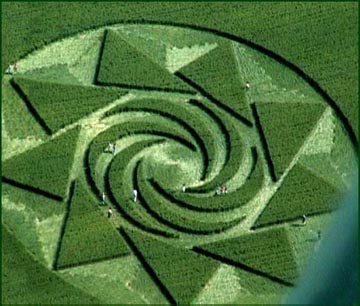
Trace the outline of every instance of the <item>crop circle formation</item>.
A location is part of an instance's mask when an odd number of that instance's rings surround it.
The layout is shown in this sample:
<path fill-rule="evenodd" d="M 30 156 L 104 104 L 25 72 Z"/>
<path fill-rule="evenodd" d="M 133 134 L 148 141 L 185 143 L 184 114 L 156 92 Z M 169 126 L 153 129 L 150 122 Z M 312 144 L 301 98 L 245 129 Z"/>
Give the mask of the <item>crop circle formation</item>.
<path fill-rule="evenodd" d="M 339 206 L 338 195 L 347 190 L 356 155 L 339 116 L 319 93 L 287 66 L 248 45 L 212 33 L 183 27 L 139 24 L 121 24 L 85 32 L 49 45 L 20 60 L 16 71 L 7 76 L 12 94 L 22 101 L 32 121 L 42 133 L 39 141 L 25 141 L 23 146 L 12 146 L 3 163 L 3 183 L 14 188 L 11 192 L 21 189 L 35 198 L 47 198 L 66 206 L 52 256 L 45 256 L 50 270 L 59 271 L 134 254 L 169 303 L 190 303 L 199 300 L 209 281 L 222 264 L 231 266 L 286 288 L 295 285 L 299 272 L 299 264 L 292 243 L 289 224 L 331 212 Z M 4 131 L 15 125 L 5 117 Z"/>

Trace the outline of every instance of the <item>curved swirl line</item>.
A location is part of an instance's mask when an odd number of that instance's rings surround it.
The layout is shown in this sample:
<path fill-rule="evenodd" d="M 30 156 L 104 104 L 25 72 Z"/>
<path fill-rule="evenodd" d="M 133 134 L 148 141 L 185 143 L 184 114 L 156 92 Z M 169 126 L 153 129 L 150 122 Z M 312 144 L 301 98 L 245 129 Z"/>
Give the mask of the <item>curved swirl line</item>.
<path fill-rule="evenodd" d="M 119 159 L 112 159 L 107 167 L 106 167 L 104 179 L 105 187 L 109 199 L 125 219 L 133 225 L 136 226 L 145 231 L 167 237 L 178 237 L 178 234 L 165 229 L 149 216 L 145 216 L 138 210 L 133 209 L 134 203 L 130 203 L 129 199 L 125 194 L 130 194 L 131 190 L 123 190 L 123 183 L 114 181 L 111 177 L 114 170 L 114 161 L 119 161 Z M 159 139 L 155 140 L 145 140 L 134 144 L 125 149 L 123 153 L 124 158 L 120 160 L 124 167 L 129 164 L 129 161 L 135 157 L 137 151 L 165 142 L 165 139 Z M 116 170 L 125 170 L 123 169 L 118 169 L 116 166 Z M 130 205 L 126 205 L 127 202 Z M 116 188 L 117 186 L 121 187 Z"/>
<path fill-rule="evenodd" d="M 152 178 L 146 180 L 144 172 L 144 162 L 143 158 L 136 162 L 132 177 L 132 186 L 139 191 L 138 199 L 143 206 L 135 209 L 133 205 L 125 195 L 131 193 L 130 187 L 116 191 L 113 181 L 116 177 L 113 170 L 116 158 L 112 158 L 105 170 L 105 180 L 104 184 L 110 200 L 130 223 L 146 231 L 166 236 L 175 236 L 177 231 L 192 234 L 199 234 L 203 235 L 223 232 L 242 221 L 244 217 L 238 217 L 229 221 L 215 220 L 221 218 L 221 214 L 211 222 L 194 217 L 198 212 L 205 217 L 204 213 L 210 213 L 214 218 L 216 213 L 228 211 L 246 203 L 238 200 L 239 190 L 248 190 L 254 179 L 258 178 L 258 172 L 263 169 L 258 164 L 256 149 L 254 149 L 252 170 L 244 186 L 232 193 L 221 197 L 214 197 L 206 198 L 195 195 L 213 190 L 214 186 L 231 178 L 239 170 L 242 159 L 238 155 L 243 154 L 244 142 L 235 124 L 228 118 L 223 121 L 221 117 L 224 113 L 215 106 L 191 98 L 189 104 L 199 110 L 215 123 L 225 141 L 225 154 L 224 163 L 219 173 L 209 181 L 200 186 L 191 188 L 186 194 L 171 194 Z M 185 136 L 180 131 L 153 119 L 141 119 L 116 125 L 99 134 L 90 144 L 85 158 L 88 168 L 88 176 L 98 194 L 100 194 L 95 179 L 95 158 L 101 154 L 103 149 L 106 144 L 130 135 L 142 134 L 172 139 L 190 149 L 194 150 L 199 149 L 203 160 L 203 169 L 202 178 L 208 177 L 215 164 L 210 162 L 216 156 L 215 141 L 213 131 L 197 115 L 177 105 L 166 104 L 160 100 L 141 100 L 136 102 L 132 101 L 116 107 L 104 114 L 103 118 L 122 113 L 131 112 L 143 112 L 157 115 L 172 123 L 174 122 L 190 135 L 191 139 Z M 149 140 L 134 144 L 123 150 L 121 163 L 116 162 L 117 172 L 123 173 L 126 166 L 135 155 L 135 151 L 166 140 L 161 141 Z M 172 211 L 175 207 L 189 209 L 183 213 Z M 177 205 L 171 208 L 166 202 Z M 211 203 L 203 205 L 204 200 Z M 133 152 L 132 155 L 127 156 L 128 152 Z M 260 186 L 256 183 L 255 188 Z M 193 127 L 189 122 L 193 123 Z"/>
<path fill-rule="evenodd" d="M 219 196 L 213 195 L 210 197 L 200 197 L 195 194 L 190 194 L 179 192 L 171 193 L 164 188 L 158 183 L 152 180 L 151 183 L 154 188 L 171 202 L 177 206 L 195 211 L 202 212 L 213 213 L 230 211 L 248 203 L 248 201 L 252 199 L 261 188 L 264 181 L 263 168 L 258 158 L 258 155 L 255 147 L 252 147 L 252 166 L 248 176 L 244 184 L 234 191 L 230 193 Z"/>
<path fill-rule="evenodd" d="M 201 116 L 196 116 L 184 108 L 178 106 L 178 105 L 170 103 L 170 105 L 161 100 L 142 100 L 138 101 L 133 101 L 129 102 L 124 105 L 121 105 L 110 111 L 105 114 L 104 117 L 110 116 L 119 112 L 142 111 L 149 113 L 160 115 L 173 121 L 178 123 L 190 133 L 199 147 L 203 157 L 204 170 L 201 176 L 201 180 L 206 180 L 212 171 L 213 164 L 209 162 L 211 156 L 216 154 L 214 142 L 210 141 L 210 142 L 202 140 L 209 138 L 206 136 L 211 135 L 211 130 L 207 127 L 206 123 L 202 121 Z M 226 130 L 221 121 L 219 120 L 214 120 L 218 124 L 221 132 L 226 135 Z M 174 115 L 174 113 L 186 118 L 188 120 L 184 120 Z M 198 130 L 192 127 L 188 122 L 190 122 L 195 126 L 199 126 Z"/>
<path fill-rule="evenodd" d="M 198 220 L 194 218 L 190 219 L 189 217 L 182 216 L 177 213 L 175 213 L 165 204 L 163 199 L 154 189 L 150 188 L 151 184 L 147 184 L 148 179 L 145 179 L 143 164 L 141 161 L 138 161 L 135 170 L 137 181 L 137 185 L 135 186 L 139 191 L 139 197 L 147 211 L 160 222 L 176 230 L 187 233 L 194 234 L 200 234 L 204 235 L 223 232 L 231 228 L 242 221 L 246 217 L 242 216 L 234 219 L 235 220 L 228 221 L 206 222 Z"/>
<path fill-rule="evenodd" d="M 225 159 L 225 163 L 220 173 L 210 181 L 202 185 L 196 187 L 192 187 L 188 188 L 188 192 L 193 192 L 202 193 L 211 191 L 215 189 L 218 185 L 223 184 L 226 180 L 234 175 L 238 170 L 242 161 L 240 157 L 242 153 L 242 148 L 244 147 L 242 138 L 240 135 L 238 130 L 233 123 L 227 120 L 222 121 L 220 118 L 221 114 L 215 107 L 211 106 L 197 100 L 192 99 L 188 102 L 193 105 L 198 107 L 212 117 L 221 127 L 222 132 L 225 139 L 226 146 Z"/>

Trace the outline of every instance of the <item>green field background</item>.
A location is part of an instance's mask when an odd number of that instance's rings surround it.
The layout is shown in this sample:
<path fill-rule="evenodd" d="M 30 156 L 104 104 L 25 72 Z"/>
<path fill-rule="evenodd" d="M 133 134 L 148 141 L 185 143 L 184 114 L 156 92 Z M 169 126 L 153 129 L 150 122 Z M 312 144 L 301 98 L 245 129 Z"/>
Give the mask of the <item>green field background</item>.
<path fill-rule="evenodd" d="M 299 68 L 318 84 L 338 106 L 348 120 L 358 139 L 358 37 L 359 33 L 358 20 L 358 2 L 65 2 L 1 2 L 2 48 L 2 72 L 11 63 L 15 62 L 42 46 L 85 30 L 123 22 L 144 22 L 148 21 L 197 26 L 230 34 L 254 43 L 273 52 Z M 50 272 L 28 255 L 28 251 L 5 226 L 3 230 L 3 262 L 9 259 L 10 264 L 4 265 L 4 276 L 8 276 L 8 285 L 3 288 L 3 296 L 14 298 L 11 302 L 24 303 L 90 303 L 101 303 L 98 299 L 83 292 L 54 273 Z M 124 299 L 134 303 L 143 301 L 123 286 L 118 286 L 116 293 Z M 149 296 L 152 292 L 153 281 L 145 276 L 141 279 L 150 282 L 138 286 L 142 288 L 149 287 Z M 51 284 L 46 294 L 39 288 L 49 280 Z M 113 284 L 121 282 L 114 278 L 104 285 L 112 290 Z M 25 273 L 28 277 L 20 287 L 18 276 Z M 128 271 L 135 270 L 135 261 Z M 269 286 L 270 293 L 278 288 Z M 96 278 L 91 285 L 97 288 Z M 119 279 L 128 277 L 118 274 Z M 36 200 L 26 199 L 31 202 Z"/>
<path fill-rule="evenodd" d="M 297 66 L 319 84 L 339 106 L 341 110 L 349 120 L 357 137 L 358 131 L 358 2 L 210 2 L 65 2 L 2 2 L 2 72 L 6 66 L 45 44 L 84 30 L 90 28 L 126 21 L 139 21 L 143 20 L 189 24 L 225 32 L 249 40 L 274 52 Z"/>

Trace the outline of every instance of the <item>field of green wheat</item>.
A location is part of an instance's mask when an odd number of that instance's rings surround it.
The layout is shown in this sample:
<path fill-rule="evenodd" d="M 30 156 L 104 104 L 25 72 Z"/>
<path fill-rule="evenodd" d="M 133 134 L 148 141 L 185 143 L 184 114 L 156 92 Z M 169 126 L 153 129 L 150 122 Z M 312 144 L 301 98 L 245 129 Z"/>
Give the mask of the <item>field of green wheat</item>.
<path fill-rule="evenodd" d="M 336 216 L 344 195 L 350 190 L 358 156 L 358 12 L 357 3 L 324 3 L 160 2 L 87 2 L 2 2 L 2 303 L 53 304 L 239 304 L 280 303 L 297 284 L 311 257 L 317 252 L 327 227 Z"/>

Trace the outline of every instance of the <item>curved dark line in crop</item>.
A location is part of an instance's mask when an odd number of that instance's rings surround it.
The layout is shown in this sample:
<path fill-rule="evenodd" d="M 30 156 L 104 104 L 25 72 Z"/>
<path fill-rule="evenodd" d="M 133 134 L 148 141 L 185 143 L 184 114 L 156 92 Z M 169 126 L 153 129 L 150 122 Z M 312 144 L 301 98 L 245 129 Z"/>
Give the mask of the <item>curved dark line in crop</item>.
<path fill-rule="evenodd" d="M 229 258 L 226 258 L 222 256 L 215 254 L 195 246 L 192 250 L 197 253 L 211 258 L 229 265 L 231 265 L 256 275 L 264 277 L 272 281 L 288 287 L 293 287 L 294 285 L 293 283 L 289 282 L 277 277 L 270 275 L 269 274 L 253 268 L 241 263 L 235 261 Z"/>
<path fill-rule="evenodd" d="M 58 270 L 58 262 L 60 255 L 61 248 L 66 227 L 67 224 L 70 211 L 70 207 L 72 199 L 74 194 L 75 187 L 75 183 L 73 180 L 70 185 L 69 195 L 66 204 L 66 208 L 65 213 L 62 224 L 59 238 L 57 242 L 57 246 L 52 267 L 53 270 Z"/>
<path fill-rule="evenodd" d="M 162 217 L 149 206 L 144 198 L 141 193 L 142 192 L 139 192 L 138 197 L 139 201 L 141 202 L 148 213 L 148 214 L 161 223 L 171 228 L 179 231 L 182 232 L 193 234 L 210 234 L 207 232 L 205 233 L 201 231 L 199 233 L 198 231 L 182 227 L 174 224 L 166 219 Z M 133 178 L 134 188 L 139 191 L 138 176 L 139 178 L 138 170 L 140 165 L 140 161 L 138 161 L 134 169 L 133 176 Z"/>
<path fill-rule="evenodd" d="M 185 201 L 178 199 L 159 185 L 155 180 L 151 179 L 149 181 L 152 186 L 156 191 L 173 204 L 174 204 L 179 207 L 183 208 L 202 213 L 210 213 L 215 214 L 221 212 L 225 212 L 233 210 L 237 208 L 238 207 L 216 208 L 210 208 L 204 207 L 194 206 L 185 202 Z M 204 203 L 208 198 L 204 197 Z"/>
<path fill-rule="evenodd" d="M 117 202 L 111 191 L 109 180 L 109 173 L 111 164 L 113 159 L 105 170 L 104 181 L 106 192 L 110 201 L 121 216 L 125 219 L 131 224 L 142 229 L 147 232 L 159 235 L 166 237 L 174 237 L 175 235 L 158 230 L 149 228 L 145 226 L 129 215 L 127 213 Z M 92 176 L 91 172 L 91 168 L 89 162 L 90 151 L 91 145 L 96 138 L 91 142 L 91 143 L 87 149 L 86 149 L 83 161 L 84 162 L 85 176 L 88 183 L 92 191 L 98 200 L 101 201 L 100 191 L 97 186 Z"/>
<path fill-rule="evenodd" d="M 199 212 L 208 213 L 212 213 L 219 212 L 212 209 L 204 208 L 199 207 L 188 204 L 184 201 L 180 200 L 176 198 L 170 193 L 160 186 L 158 182 L 157 182 L 153 179 L 149 179 L 149 182 L 156 191 L 173 204 L 177 205 L 179 207 Z M 207 198 L 204 197 L 205 202 Z"/>
<path fill-rule="evenodd" d="M 244 124 L 249 127 L 252 127 L 253 125 L 250 121 L 238 113 L 228 106 L 224 104 L 213 96 L 203 88 L 185 75 L 178 71 L 173 74 L 175 75 L 180 78 L 180 79 L 194 88 L 202 95 L 208 99 L 216 105 L 230 114 L 236 118 Z"/>
<path fill-rule="evenodd" d="M 99 201 L 101 201 L 100 190 L 98 189 L 94 179 L 93 178 L 91 173 L 90 160 L 89 158 L 90 154 L 90 149 L 91 143 L 90 146 L 86 148 L 84 155 L 83 162 L 85 173 L 86 180 L 90 187 L 92 191 L 98 200 Z"/>
<path fill-rule="evenodd" d="M 252 146 L 251 149 L 251 155 L 253 160 L 251 168 L 249 174 L 249 176 L 253 173 L 256 167 L 257 162 L 259 157 L 255 146 Z"/>
<path fill-rule="evenodd" d="M 63 199 L 63 197 L 59 196 L 54 194 L 35 187 L 20 183 L 11 179 L 5 178 L 7 177 L 2 176 L 2 179 L 1 179 L 3 183 L 6 183 L 14 187 L 20 188 L 25 190 L 29 192 L 35 193 L 42 196 L 49 198 L 56 201 L 60 201 L 60 203 Z"/>
<path fill-rule="evenodd" d="M 139 250 L 123 228 L 120 228 L 119 231 L 136 257 L 138 258 L 142 265 L 148 273 L 160 291 L 168 301 L 171 305 L 177 305 L 177 302 L 170 292 L 162 282 L 159 278 L 156 273 L 152 268 L 150 264 L 146 261 L 146 259 Z"/>
<path fill-rule="evenodd" d="M 203 104 L 198 101 L 194 99 L 190 99 L 188 103 L 198 108 L 205 113 L 214 120 L 219 127 L 223 136 L 225 140 L 226 148 L 226 153 L 225 161 L 226 163 L 229 159 L 229 153 L 231 144 L 230 141 L 230 134 L 225 125 L 222 121 L 217 114 Z"/>
<path fill-rule="evenodd" d="M 110 201 L 123 218 L 127 220 L 130 224 L 143 230 L 143 231 L 169 238 L 169 237 L 174 238 L 178 237 L 178 236 L 172 233 L 163 231 L 148 227 L 144 225 L 140 222 L 135 219 L 124 210 L 121 206 L 116 200 L 111 190 L 110 185 L 109 175 L 111 166 L 113 160 L 112 160 L 107 167 L 105 171 L 104 179 L 105 189 L 107 194 Z"/>
<path fill-rule="evenodd" d="M 85 152 L 83 160 L 84 170 L 85 168 L 86 179 L 91 189 L 95 195 L 98 200 L 101 201 L 101 193 L 96 184 L 91 172 L 90 159 L 90 154 L 91 148 L 96 138 L 94 138 L 89 145 Z M 151 134 L 152 135 L 164 137 L 172 139 L 180 143 L 195 152 L 196 148 L 192 143 L 187 142 L 186 140 L 174 135 L 155 131 L 152 131 Z M 148 133 L 151 131 L 136 131 L 138 132 L 133 132 L 122 136 L 122 137 L 126 137 L 132 135 L 136 135 Z M 102 133 L 104 133 L 109 130 L 107 130 Z"/>
<path fill-rule="evenodd" d="M 200 149 L 206 151 L 205 147 L 201 138 L 193 128 L 185 121 L 169 113 L 144 107 L 139 108 L 133 107 L 129 106 L 131 107 L 125 107 L 118 112 L 146 112 L 154 114 L 159 115 L 168 119 L 174 121 L 184 128 L 185 130 L 191 134 L 193 138 L 195 138 L 197 144 L 199 142 Z M 114 114 L 109 111 L 101 118 L 104 118 L 108 116 L 108 115 L 112 115 Z M 192 147 L 192 151 L 194 149 L 193 145 Z"/>
<path fill-rule="evenodd" d="M 273 182 L 276 182 L 277 178 L 276 177 L 275 167 L 271 157 L 269 146 L 266 139 L 260 120 L 255 103 L 250 104 L 255 123 L 260 139 L 265 157 L 268 167 L 270 176 Z"/>
<path fill-rule="evenodd" d="M 100 191 L 97 187 L 96 183 L 92 176 L 90 162 L 90 155 L 91 147 L 94 142 L 96 139 L 95 137 L 91 142 L 88 148 L 86 149 L 84 157 L 84 166 L 87 179 L 88 182 L 96 196 L 99 200 L 101 200 Z M 154 131 L 136 131 L 138 132 L 133 132 L 122 136 L 121 138 L 133 135 L 145 134 L 150 133 L 151 136 L 159 136 L 164 137 L 175 140 L 191 150 L 195 152 L 196 148 L 193 144 L 188 142 L 184 139 L 179 137 L 178 136 L 166 133 Z"/>
<path fill-rule="evenodd" d="M 33 117 L 36 121 L 41 127 L 47 135 L 51 135 L 52 131 L 48 126 L 45 121 L 40 115 L 34 107 L 24 92 L 12 77 L 10 81 L 10 83 L 13 88 L 18 95 L 25 104 L 28 110 Z"/>
<path fill-rule="evenodd" d="M 191 127 L 187 122 L 169 113 L 148 108 L 144 107 L 138 108 L 132 107 L 125 107 L 118 112 L 137 112 L 142 111 L 154 114 L 159 115 L 168 119 L 174 121 L 184 128 L 188 132 L 189 132 L 199 146 L 203 160 L 204 166 L 204 170 L 201 176 L 201 179 L 205 179 L 208 171 L 209 163 L 209 155 L 206 149 L 204 142 L 198 134 L 196 130 Z M 108 112 L 106 112 L 102 118 L 115 114 L 111 110 Z"/>
<path fill-rule="evenodd" d="M 194 99 L 189 99 L 189 103 L 199 108 L 213 118 L 218 125 L 219 125 L 222 132 L 224 139 L 225 137 L 226 151 L 224 167 L 227 166 L 230 159 L 230 152 L 233 151 L 231 145 L 231 141 L 230 132 L 222 121 L 217 114 L 203 104 L 198 101 Z M 212 182 L 211 181 L 201 186 L 188 188 L 188 191 L 191 192 L 203 193 L 203 192 L 202 188 L 208 184 Z"/>
<path fill-rule="evenodd" d="M 237 208 L 239 206 L 223 208 L 222 207 L 218 208 L 210 208 L 204 207 L 194 206 L 185 202 L 185 201 L 178 199 L 172 194 L 166 190 L 157 182 L 153 179 L 148 180 L 152 186 L 158 193 L 162 195 L 173 204 L 174 204 L 182 208 L 188 209 L 193 211 L 210 213 L 214 213 L 225 212 L 233 210 Z M 258 154 L 255 146 L 251 147 L 252 159 L 252 164 L 248 177 L 253 173 L 256 167 L 258 160 Z M 238 188 L 232 192 L 235 192 L 242 188 L 242 186 Z M 209 198 L 204 197 L 204 201 L 205 201 Z"/>
<path fill-rule="evenodd" d="M 344 128 L 348 134 L 353 146 L 354 150 L 358 156 L 359 151 L 357 138 L 349 121 L 335 101 L 330 96 L 317 82 L 300 68 L 280 55 L 256 43 L 249 40 L 224 31 L 208 28 L 207 27 L 179 22 L 167 21 L 161 21 L 142 19 L 125 19 L 106 23 L 101 25 L 91 26 L 85 27 L 78 31 L 73 31 L 63 36 L 60 35 L 51 40 L 46 44 L 39 47 L 34 47 L 18 59 L 22 59 L 32 52 L 46 45 L 54 42 L 64 37 L 68 37 L 71 35 L 75 35 L 89 30 L 98 29 L 102 27 L 111 26 L 121 24 L 160 25 L 184 28 L 206 32 L 238 42 L 254 49 L 268 56 L 295 72 L 319 94 L 335 112 L 336 117 L 340 120 Z"/>
<path fill-rule="evenodd" d="M 138 196 L 140 201 L 149 214 L 161 223 L 173 229 L 186 233 L 190 234 L 203 235 L 222 233 L 231 228 L 235 226 L 235 222 L 230 222 L 222 227 L 211 230 L 198 230 L 190 228 L 175 224 L 168 220 L 164 218 L 158 213 L 151 208 L 147 203 L 140 191 Z M 139 179 L 139 168 L 141 161 L 138 161 L 135 167 L 134 172 L 134 181 Z M 242 217 L 234 220 L 234 221 L 238 221 L 239 224 L 245 217 Z M 135 189 L 140 190 L 139 187 L 138 181 L 136 181 Z"/>
<path fill-rule="evenodd" d="M 187 141 L 187 140 L 180 137 L 179 136 L 168 133 L 161 132 L 149 130 L 148 131 L 144 131 L 137 133 L 137 132 L 129 134 L 128 135 L 147 134 L 152 135 L 159 136 L 171 139 L 183 145 L 189 149 L 193 151 L 196 151 L 196 147 L 191 143 Z"/>
<path fill-rule="evenodd" d="M 349 136 L 353 146 L 354 151 L 359 154 L 358 141 L 351 125 L 349 121 L 335 101 L 330 96 L 313 78 L 308 75 L 300 68 L 280 55 L 262 46 L 247 39 L 222 31 L 201 26 L 188 24 L 179 22 L 172 22 L 164 21 L 166 22 L 141 19 L 139 20 L 130 20 L 121 22 L 119 23 L 132 24 L 138 24 L 161 25 L 171 26 L 185 28 L 207 32 L 222 37 L 244 44 L 266 55 L 295 72 L 319 94 L 335 112 L 336 116 L 342 123 Z"/>
<path fill-rule="evenodd" d="M 90 185 L 97 196 L 98 199 L 101 200 L 100 194 L 100 190 L 97 187 L 95 182 L 92 177 L 90 162 L 90 155 L 91 147 L 94 142 L 96 139 L 95 137 L 91 142 L 88 148 L 86 149 L 84 157 L 84 166 L 89 185 Z M 193 144 L 192 144 L 181 138 L 174 135 L 160 132 L 152 131 L 151 130 L 150 136 L 159 136 L 169 138 L 174 140 L 180 143 L 195 152 L 196 148 Z M 136 131 L 138 132 L 133 132 L 122 136 L 121 138 L 133 135 L 146 134 L 150 132 L 150 131 Z"/>

